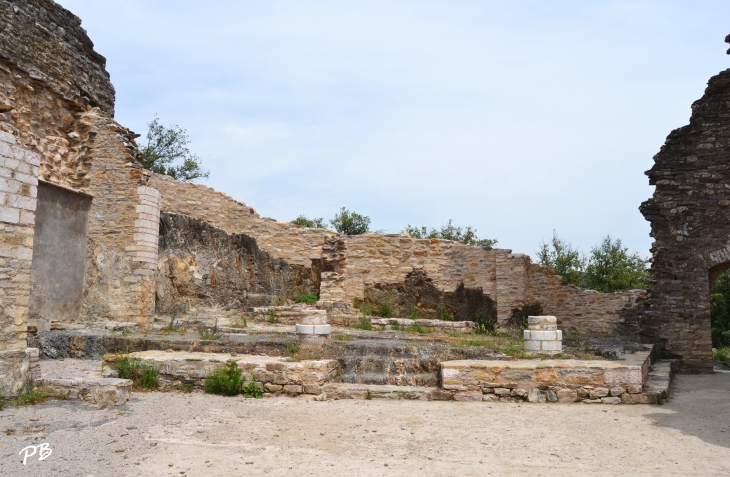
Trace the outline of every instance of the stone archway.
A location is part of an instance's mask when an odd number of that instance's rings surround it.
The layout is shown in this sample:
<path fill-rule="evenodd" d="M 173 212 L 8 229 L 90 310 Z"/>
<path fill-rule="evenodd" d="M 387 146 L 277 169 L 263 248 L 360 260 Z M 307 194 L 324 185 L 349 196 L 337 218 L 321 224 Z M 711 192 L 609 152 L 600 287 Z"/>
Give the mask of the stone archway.
<path fill-rule="evenodd" d="M 641 331 L 645 339 L 664 345 L 668 353 L 680 358 L 683 371 L 712 372 L 712 352 L 709 289 L 720 274 L 730 268 L 730 137 L 730 70 L 726 70 L 709 80 L 704 96 L 693 104 L 690 124 L 672 131 L 660 151 L 654 158 L 655 164 L 647 173 L 651 184 L 656 186 L 653 197 L 641 205 L 640 211 L 651 224 L 651 234 L 655 240 L 652 250 L 651 280 L 645 307 L 641 313 Z M 725 41 L 730 42 L 730 34 Z"/>

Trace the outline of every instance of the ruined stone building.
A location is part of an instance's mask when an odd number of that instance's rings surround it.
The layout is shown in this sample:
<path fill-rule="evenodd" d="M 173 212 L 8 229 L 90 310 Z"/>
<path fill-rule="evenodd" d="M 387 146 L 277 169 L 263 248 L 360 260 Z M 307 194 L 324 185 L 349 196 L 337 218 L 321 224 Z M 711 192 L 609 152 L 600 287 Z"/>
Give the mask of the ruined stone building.
<path fill-rule="evenodd" d="M 665 344 L 667 349 L 693 366 L 710 367 L 708 286 L 720 271 L 730 268 L 730 247 L 725 219 L 730 209 L 730 181 L 726 156 L 729 71 L 712 79 L 705 97 L 694 105 L 691 124 L 671 133 L 649 174 L 658 191 L 642 208 L 656 237 L 651 290 L 604 294 L 564 284 L 551 270 L 532 263 L 527 255 L 434 239 L 419 240 L 401 234 L 342 236 L 330 230 L 304 228 L 260 216 L 250 207 L 203 185 L 182 182 L 144 170 L 139 161 L 134 134 L 114 120 L 115 93 L 104 63 L 76 16 L 51 0 L 0 0 L 0 303 L 0 385 L 14 392 L 26 385 L 28 364 L 26 341 L 28 331 L 49 330 L 55 322 L 89 323 L 134 322 L 142 329 L 150 327 L 156 314 L 183 313 L 192 306 L 235 308 L 282 303 L 308 291 L 319 296 L 319 305 L 333 314 L 351 309 L 354 301 L 390 297 L 400 313 L 417 304 L 428 317 L 446 305 L 464 320 L 483 312 L 498 326 L 520 325 L 528 314 L 556 315 L 567 335 L 596 336 L 631 333 Z"/>

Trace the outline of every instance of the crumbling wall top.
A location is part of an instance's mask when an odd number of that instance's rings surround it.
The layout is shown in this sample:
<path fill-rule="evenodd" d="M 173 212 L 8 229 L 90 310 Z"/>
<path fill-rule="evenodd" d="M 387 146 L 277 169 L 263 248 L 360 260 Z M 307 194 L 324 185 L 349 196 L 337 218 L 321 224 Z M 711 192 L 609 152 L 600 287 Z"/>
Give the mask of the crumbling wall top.
<path fill-rule="evenodd" d="M 65 99 L 83 106 L 98 107 L 113 117 L 114 111 L 115 92 L 108 73 L 105 69 L 106 59 L 94 50 L 92 42 L 83 28 L 79 18 L 52 0 L 0 0 L 0 58 L 27 73 L 33 79 L 47 84 Z M 0 95 L 0 104 L 5 98 Z"/>

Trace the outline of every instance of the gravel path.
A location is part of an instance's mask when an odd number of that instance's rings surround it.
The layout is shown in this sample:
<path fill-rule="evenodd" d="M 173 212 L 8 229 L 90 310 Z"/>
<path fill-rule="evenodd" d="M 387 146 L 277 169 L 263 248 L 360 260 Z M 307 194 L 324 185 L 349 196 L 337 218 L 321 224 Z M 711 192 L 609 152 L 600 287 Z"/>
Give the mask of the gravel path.
<path fill-rule="evenodd" d="M 591 475 L 694 476 L 730 475 L 730 373 L 699 376 L 677 376 L 672 399 L 663 406 L 630 406 L 431 402 L 378 400 L 314 402 L 306 398 L 282 398 L 251 400 L 204 395 L 200 393 L 137 393 L 124 409 L 107 410 L 76 402 L 51 401 L 40 405 L 0 410 L 0 476 L 213 476 L 236 475 L 297 476 L 462 476 L 507 475 L 553 476 Z M 54 453 L 41 462 L 33 455 L 23 467 L 19 453 L 23 447 L 47 442 Z"/>

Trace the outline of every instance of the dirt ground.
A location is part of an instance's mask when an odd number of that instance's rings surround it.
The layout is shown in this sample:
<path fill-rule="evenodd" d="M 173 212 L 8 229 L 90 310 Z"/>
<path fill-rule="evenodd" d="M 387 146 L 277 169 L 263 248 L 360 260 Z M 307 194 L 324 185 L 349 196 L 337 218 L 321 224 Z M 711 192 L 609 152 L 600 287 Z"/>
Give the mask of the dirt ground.
<path fill-rule="evenodd" d="M 241 397 L 228 398 L 195 393 L 136 393 L 126 408 L 110 410 L 76 402 L 50 401 L 40 405 L 0 410 L 0 476 L 213 476 L 238 475 L 297 476 L 318 475 L 367 476 L 569 476 L 576 475 L 707 476 L 730 475 L 730 373 L 700 376 L 679 375 L 675 380 L 672 399 L 663 406 L 560 404 L 528 404 L 354 400 L 316 402 L 306 398 L 245 399 Z M 27 446 L 48 443 L 52 454 L 40 462 L 36 453 L 23 465 L 19 452 Z"/>

